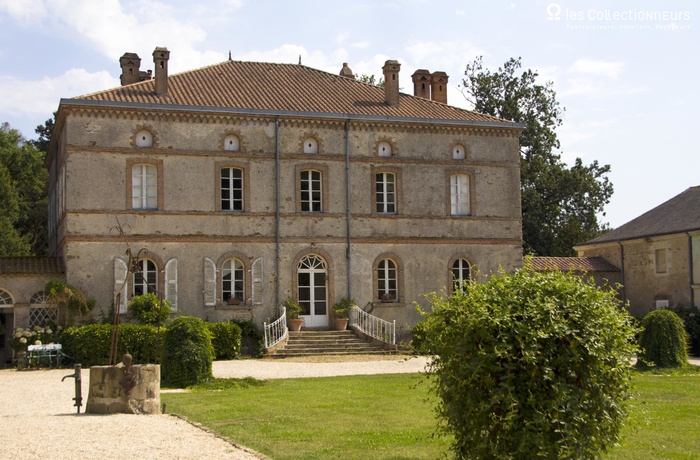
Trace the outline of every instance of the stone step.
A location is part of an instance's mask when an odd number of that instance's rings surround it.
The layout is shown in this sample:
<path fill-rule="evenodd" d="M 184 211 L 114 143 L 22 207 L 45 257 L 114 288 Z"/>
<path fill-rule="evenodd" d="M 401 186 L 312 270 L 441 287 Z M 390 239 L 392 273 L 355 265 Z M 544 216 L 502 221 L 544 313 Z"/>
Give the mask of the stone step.
<path fill-rule="evenodd" d="M 285 348 L 277 350 L 272 356 L 279 358 L 295 356 L 338 355 L 367 354 L 389 354 L 393 352 L 363 340 L 357 337 L 352 330 L 340 331 L 331 331 L 323 330 L 313 331 L 305 330 L 307 331 L 289 332 L 289 339 Z"/>

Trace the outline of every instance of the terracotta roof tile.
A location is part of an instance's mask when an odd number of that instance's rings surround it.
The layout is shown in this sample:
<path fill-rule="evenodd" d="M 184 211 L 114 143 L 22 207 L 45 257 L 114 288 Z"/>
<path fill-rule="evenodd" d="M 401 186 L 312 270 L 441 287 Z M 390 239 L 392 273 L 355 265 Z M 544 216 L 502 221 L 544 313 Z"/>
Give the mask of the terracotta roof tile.
<path fill-rule="evenodd" d="M 614 266 L 603 259 L 599 257 L 531 257 L 530 259 L 535 271 L 551 271 L 556 270 L 565 271 L 588 272 L 619 272 L 619 269 Z"/>
<path fill-rule="evenodd" d="M 320 113 L 431 119 L 497 123 L 517 128 L 518 124 L 480 113 L 466 110 L 406 94 L 400 93 L 399 106 L 393 107 L 384 104 L 385 96 L 382 88 L 301 65 L 235 61 L 225 61 L 218 64 L 168 76 L 168 96 L 156 97 L 154 79 L 74 98 L 76 100 L 201 107 L 300 112 L 307 114 Z M 410 84 L 410 78 L 406 75 L 404 84 Z"/>
<path fill-rule="evenodd" d="M 60 274 L 65 272 L 61 259 L 56 257 L 0 257 L 0 275 L 19 274 Z"/>

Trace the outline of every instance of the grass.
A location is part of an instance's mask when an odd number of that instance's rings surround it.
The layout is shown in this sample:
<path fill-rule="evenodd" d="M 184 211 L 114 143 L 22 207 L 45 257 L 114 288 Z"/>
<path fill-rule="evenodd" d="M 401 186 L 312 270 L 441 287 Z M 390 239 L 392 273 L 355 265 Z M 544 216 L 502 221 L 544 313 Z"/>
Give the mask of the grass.
<path fill-rule="evenodd" d="M 433 409 L 437 400 L 428 392 L 428 384 L 423 376 L 416 374 L 384 375 L 274 380 L 262 382 L 251 379 L 220 379 L 187 393 L 161 394 L 169 411 L 183 415 L 238 443 L 263 453 L 276 460 L 291 459 L 438 459 L 449 455 L 449 438 L 433 436 L 437 423 Z M 700 459 L 700 372 L 697 368 L 673 373 L 635 372 L 634 383 L 638 396 L 633 402 L 631 419 L 625 428 L 620 446 L 605 455 L 604 459 Z"/>

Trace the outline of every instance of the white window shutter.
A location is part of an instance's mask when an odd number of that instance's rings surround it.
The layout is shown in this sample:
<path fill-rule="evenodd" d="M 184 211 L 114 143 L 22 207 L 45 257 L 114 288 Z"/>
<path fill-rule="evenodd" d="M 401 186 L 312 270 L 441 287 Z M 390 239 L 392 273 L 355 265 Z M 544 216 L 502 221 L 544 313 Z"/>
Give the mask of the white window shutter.
<path fill-rule="evenodd" d="M 204 300 L 205 306 L 216 306 L 216 266 L 213 260 L 206 257 L 204 259 Z"/>
<path fill-rule="evenodd" d="M 114 258 L 114 300 L 115 304 L 120 293 L 119 302 L 119 313 L 123 314 L 127 313 L 128 280 L 127 282 L 128 270 L 126 262 L 119 258 Z"/>
<path fill-rule="evenodd" d="M 172 306 L 173 311 L 177 311 L 178 307 L 178 293 L 177 270 L 177 258 L 173 258 L 168 261 L 165 266 L 165 300 L 170 301 Z"/>
<path fill-rule="evenodd" d="M 263 303 L 263 260 L 261 256 L 253 261 L 251 268 L 252 292 L 252 302 L 255 306 Z"/>

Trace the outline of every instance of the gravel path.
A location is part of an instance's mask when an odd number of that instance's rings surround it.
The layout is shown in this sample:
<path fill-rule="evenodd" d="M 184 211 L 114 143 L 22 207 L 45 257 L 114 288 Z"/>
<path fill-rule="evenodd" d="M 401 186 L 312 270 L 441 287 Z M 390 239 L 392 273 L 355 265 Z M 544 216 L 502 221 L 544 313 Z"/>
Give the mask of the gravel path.
<path fill-rule="evenodd" d="M 172 415 L 76 415 L 76 409 L 73 405 L 74 379 L 61 380 L 64 376 L 72 373 L 72 369 L 19 371 L 8 369 L 0 371 L 0 423 L 6 438 L 0 445 L 0 459 L 23 458 L 61 460 L 78 458 L 107 460 L 128 458 L 153 459 L 198 459 L 251 460 L 265 457 L 241 446 L 237 446 Z M 349 358 L 352 362 L 337 359 L 313 360 L 258 360 L 216 361 L 213 370 L 216 377 L 243 377 L 250 376 L 262 379 L 412 372 L 419 372 L 424 369 L 426 361 L 420 358 L 362 356 Z M 83 405 L 87 402 L 89 373 L 86 369 L 82 373 Z"/>

